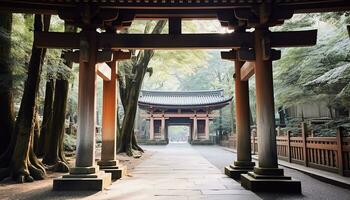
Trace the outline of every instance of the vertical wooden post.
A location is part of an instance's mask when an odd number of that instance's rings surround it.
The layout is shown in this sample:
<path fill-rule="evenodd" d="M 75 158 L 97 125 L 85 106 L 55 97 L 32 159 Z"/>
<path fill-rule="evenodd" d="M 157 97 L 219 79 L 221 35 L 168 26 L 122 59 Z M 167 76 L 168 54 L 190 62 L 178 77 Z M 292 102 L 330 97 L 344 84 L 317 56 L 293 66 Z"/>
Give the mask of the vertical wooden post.
<path fill-rule="evenodd" d="M 198 138 L 198 132 L 197 123 L 197 119 L 196 114 L 193 119 L 193 140 L 197 140 Z"/>
<path fill-rule="evenodd" d="M 287 132 L 287 146 L 288 158 L 288 162 L 291 163 L 291 157 L 292 159 L 291 154 L 291 141 L 290 143 L 291 132 L 289 129 Z"/>
<path fill-rule="evenodd" d="M 251 162 L 251 149 L 250 128 L 250 118 L 249 95 L 249 86 L 248 81 L 241 81 L 241 76 L 240 72 L 244 62 L 235 59 L 235 96 L 236 124 L 237 146 L 237 161 L 235 161 L 235 165 L 242 167 L 252 168 L 255 164 Z"/>
<path fill-rule="evenodd" d="M 149 139 L 152 140 L 154 139 L 154 119 L 152 113 L 150 117 L 149 133 Z"/>
<path fill-rule="evenodd" d="M 161 139 L 164 140 L 165 138 L 165 123 L 164 112 L 161 118 L 161 132 L 160 130 L 161 134 Z"/>
<path fill-rule="evenodd" d="M 302 122 L 301 126 L 302 132 L 303 149 L 304 161 L 304 165 L 307 166 L 308 166 L 307 148 L 307 127 L 305 122 Z"/>
<path fill-rule="evenodd" d="M 343 134 L 344 128 L 342 127 L 338 127 L 337 130 L 336 135 L 337 145 L 337 149 L 338 171 L 339 175 L 344 175 L 344 171 L 343 154 L 343 150 L 342 152 L 343 146 L 342 147 L 343 139 Z"/>
<path fill-rule="evenodd" d="M 79 70 L 79 80 L 78 103 L 78 121 L 76 161 L 76 167 L 90 167 L 94 166 L 95 162 L 95 148 L 96 116 L 96 73 L 97 69 L 96 65 L 97 43 L 97 36 L 95 30 L 84 30 L 83 32 L 86 37 L 86 41 L 82 38 L 81 45 L 80 53 Z"/>
<path fill-rule="evenodd" d="M 257 124 L 258 146 L 259 164 L 259 168 L 263 169 L 267 168 L 272 169 L 278 169 L 277 153 L 276 138 L 274 102 L 273 83 L 272 62 L 271 58 L 267 59 L 266 60 L 264 52 L 268 51 L 269 47 L 264 45 L 269 41 L 268 35 L 269 33 L 268 28 L 264 27 L 260 28 L 255 28 L 255 52 L 256 56 L 255 65 L 256 96 L 256 118 Z M 263 174 L 265 172 L 263 170 L 259 171 L 255 169 L 257 173 Z"/>
<path fill-rule="evenodd" d="M 209 140 L 209 118 L 208 115 L 205 119 L 205 139 Z"/>
<path fill-rule="evenodd" d="M 116 134 L 117 130 L 116 125 L 116 120 L 117 98 L 117 73 L 116 75 L 117 69 L 117 62 L 114 58 L 112 62 L 108 63 L 111 68 L 111 81 L 103 81 L 103 102 L 102 125 L 102 143 L 101 160 L 102 162 L 111 161 L 115 161 L 116 157 Z"/>

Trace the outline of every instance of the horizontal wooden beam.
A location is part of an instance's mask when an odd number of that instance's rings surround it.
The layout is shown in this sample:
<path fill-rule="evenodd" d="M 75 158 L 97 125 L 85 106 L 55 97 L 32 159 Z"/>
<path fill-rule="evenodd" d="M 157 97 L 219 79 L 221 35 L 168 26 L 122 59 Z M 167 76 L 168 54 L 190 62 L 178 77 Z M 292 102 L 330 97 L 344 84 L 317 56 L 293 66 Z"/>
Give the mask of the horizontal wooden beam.
<path fill-rule="evenodd" d="M 111 79 L 111 74 L 112 72 L 110 67 L 105 63 L 98 63 L 97 66 L 97 75 L 98 75 L 105 81 L 110 81 Z"/>
<path fill-rule="evenodd" d="M 176 49 L 230 49 L 242 47 L 247 48 L 253 48 L 254 38 L 253 33 L 248 32 L 242 33 L 236 32 L 238 33 L 222 34 L 181 34 L 177 35 L 159 34 L 128 34 L 102 33 L 98 34 L 98 49 L 161 49 L 165 50 Z M 270 43 L 271 47 L 294 47 L 315 45 L 317 38 L 317 30 L 311 30 L 309 31 L 274 32 L 270 32 Z M 80 33 L 36 32 L 35 31 L 34 43 L 37 47 L 48 48 L 55 48 L 78 49 L 80 44 Z"/>
<path fill-rule="evenodd" d="M 111 50 L 105 50 L 101 51 L 98 51 L 97 54 L 97 63 L 110 62 L 113 60 L 113 54 Z M 80 52 L 78 49 L 77 51 L 73 51 L 67 52 L 64 54 L 63 58 L 69 61 L 71 61 L 75 63 L 79 63 L 80 56 Z"/>
<path fill-rule="evenodd" d="M 241 81 L 248 81 L 250 77 L 254 75 L 255 71 L 255 62 L 245 62 L 243 66 L 241 68 L 240 72 L 241 77 Z"/>
<path fill-rule="evenodd" d="M 245 45 L 251 47 L 253 46 L 253 33 L 242 33 L 220 34 L 181 34 L 177 35 L 159 34 L 121 34 L 117 35 L 112 33 L 104 33 L 100 36 L 99 43 L 99 47 L 102 48 L 108 48 L 108 47 L 124 49 L 161 49 L 165 50 L 178 49 L 230 49 L 240 47 L 244 44 Z"/>
<path fill-rule="evenodd" d="M 121 60 L 126 60 L 130 59 L 132 55 L 130 51 L 122 51 L 118 50 L 120 51 L 114 51 L 113 59 L 116 60 L 120 61 Z"/>
<path fill-rule="evenodd" d="M 272 32 L 270 33 L 271 47 L 298 47 L 311 46 L 316 45 L 317 39 L 317 30 L 308 30 L 306 31 L 298 31 L 278 32 Z"/>
<path fill-rule="evenodd" d="M 241 47 L 243 44 L 248 47 L 252 47 L 254 42 L 252 33 L 242 33 L 220 34 L 182 34 L 178 35 L 158 34 L 126 34 L 102 33 L 97 35 L 99 43 L 98 45 L 99 49 L 165 49 L 163 50 L 172 49 L 229 49 Z M 74 49 L 78 49 L 80 44 L 80 33 L 68 33 L 46 32 L 35 32 L 34 42 L 35 46 L 43 48 L 53 48 Z"/>
<path fill-rule="evenodd" d="M 230 51 L 222 51 L 221 54 L 221 59 L 233 61 L 237 59 L 237 55 L 236 51 L 232 50 Z"/>
<path fill-rule="evenodd" d="M 67 49 L 79 49 L 80 45 L 80 33 L 73 33 L 67 32 L 63 33 L 59 32 L 35 32 L 34 35 L 34 45 L 37 47 L 42 48 L 46 48 Z"/>

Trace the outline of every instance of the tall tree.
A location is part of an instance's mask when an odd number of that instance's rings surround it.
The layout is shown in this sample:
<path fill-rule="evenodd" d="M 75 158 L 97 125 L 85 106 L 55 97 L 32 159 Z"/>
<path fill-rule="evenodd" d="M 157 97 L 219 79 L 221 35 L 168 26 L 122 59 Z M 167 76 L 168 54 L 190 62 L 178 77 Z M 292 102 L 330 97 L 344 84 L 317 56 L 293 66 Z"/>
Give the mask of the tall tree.
<path fill-rule="evenodd" d="M 43 161 L 44 164 L 53 165 L 53 171 L 68 172 L 69 169 L 67 165 L 68 163 L 65 158 L 64 151 L 64 147 L 63 140 L 64 142 L 65 125 L 67 105 L 69 85 L 69 80 L 73 63 L 72 61 L 66 60 L 63 66 L 60 67 L 64 70 L 59 71 L 56 77 L 54 92 L 53 108 L 52 113 L 53 113 L 50 128 L 48 132 L 46 143 L 46 150 L 44 154 Z M 65 32 L 76 32 L 76 27 L 65 25 Z M 65 51 L 62 51 L 62 57 L 64 57 Z"/>
<path fill-rule="evenodd" d="M 33 181 L 35 179 L 40 179 L 44 178 L 46 172 L 43 166 L 37 158 L 33 150 L 34 130 L 36 121 L 37 103 L 37 95 L 39 87 L 41 70 L 44 58 L 46 53 L 46 49 L 38 48 L 33 45 L 32 52 L 28 67 L 28 76 L 24 86 L 24 91 L 18 116 L 15 125 L 14 134 L 16 141 L 10 164 L 7 169 L 0 169 L 0 179 L 10 175 L 15 180 L 20 183 Z M 34 31 L 47 31 L 49 28 L 50 20 L 50 16 L 35 15 L 34 20 Z"/>
<path fill-rule="evenodd" d="M 35 152 L 38 157 L 42 157 L 46 151 L 47 150 L 47 146 L 49 146 L 48 139 L 47 135 L 49 135 L 49 131 L 51 130 L 53 114 L 53 108 L 54 88 L 55 86 L 53 78 L 49 78 L 46 82 L 45 97 L 44 106 L 43 119 L 42 121 L 40 134 L 37 148 Z"/>
<path fill-rule="evenodd" d="M 13 85 L 13 79 L 12 70 L 10 62 L 11 42 L 12 20 L 12 13 L 0 13 L 0 75 L 0 128 L 0 155 L 4 153 L 8 147 L 10 141 L 14 126 L 15 119 L 14 116 L 14 108 L 12 87 Z"/>
<path fill-rule="evenodd" d="M 142 148 L 138 146 L 134 132 L 134 126 L 136 114 L 137 106 L 138 99 L 140 90 L 146 73 L 148 72 L 152 75 L 152 68 L 149 68 L 148 65 L 151 59 L 154 54 L 154 50 L 144 50 L 139 52 L 137 56 L 132 58 L 130 62 L 126 62 L 124 65 L 120 66 L 124 71 L 124 73 L 118 73 L 121 74 L 119 80 L 120 96 L 121 100 L 124 110 L 124 116 L 121 129 L 119 132 L 118 139 L 117 152 L 126 152 L 130 156 L 139 156 L 141 152 L 143 152 Z M 151 34 L 160 34 L 165 26 L 167 21 L 162 20 L 157 22 L 157 23 L 151 32 Z M 145 33 L 148 33 L 151 28 L 151 23 L 147 23 L 145 30 Z"/>

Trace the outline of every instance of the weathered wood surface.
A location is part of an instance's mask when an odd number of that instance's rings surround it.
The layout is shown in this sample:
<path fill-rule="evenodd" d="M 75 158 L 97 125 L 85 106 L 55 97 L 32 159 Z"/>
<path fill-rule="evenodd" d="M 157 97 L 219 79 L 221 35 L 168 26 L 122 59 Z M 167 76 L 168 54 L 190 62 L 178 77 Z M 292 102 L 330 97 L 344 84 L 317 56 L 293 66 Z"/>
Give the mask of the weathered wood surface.
<path fill-rule="evenodd" d="M 255 71 L 254 69 L 255 67 L 255 62 L 245 62 L 245 63 L 242 67 L 240 71 L 241 75 L 241 81 L 248 81 L 250 77 L 254 75 Z"/>

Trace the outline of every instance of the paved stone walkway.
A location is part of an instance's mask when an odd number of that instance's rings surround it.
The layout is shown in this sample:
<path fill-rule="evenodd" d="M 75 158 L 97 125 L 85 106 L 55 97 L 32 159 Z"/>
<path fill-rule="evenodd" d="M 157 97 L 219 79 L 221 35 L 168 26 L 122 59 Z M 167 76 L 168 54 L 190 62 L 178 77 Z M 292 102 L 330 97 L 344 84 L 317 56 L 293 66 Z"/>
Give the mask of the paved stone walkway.
<path fill-rule="evenodd" d="M 168 200 L 179 199 L 183 200 L 188 199 L 216 199 L 221 200 L 228 199 L 233 200 L 238 199 L 251 200 L 260 198 L 253 193 L 242 188 L 240 184 L 227 177 L 223 173 L 189 145 L 186 143 L 184 144 L 170 144 L 166 146 L 145 146 L 146 150 L 149 149 L 156 152 L 151 157 L 136 167 L 132 174 L 132 176 L 116 182 L 111 186 L 109 190 L 91 196 L 92 198 L 105 199 L 130 199 L 134 200 L 138 199 L 147 200 L 155 199 L 157 200 L 161 199 Z"/>

